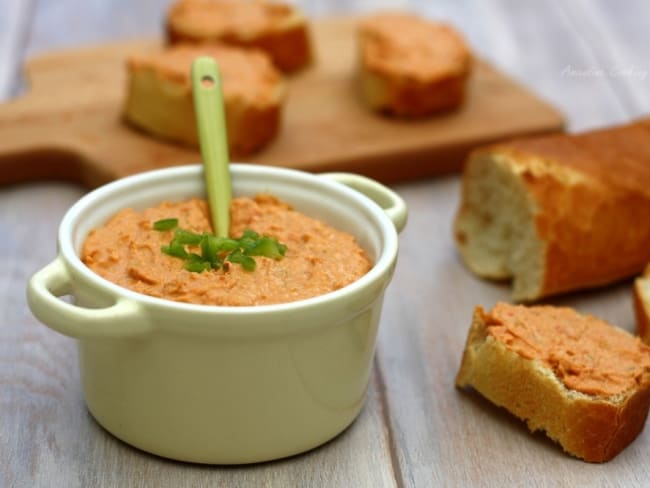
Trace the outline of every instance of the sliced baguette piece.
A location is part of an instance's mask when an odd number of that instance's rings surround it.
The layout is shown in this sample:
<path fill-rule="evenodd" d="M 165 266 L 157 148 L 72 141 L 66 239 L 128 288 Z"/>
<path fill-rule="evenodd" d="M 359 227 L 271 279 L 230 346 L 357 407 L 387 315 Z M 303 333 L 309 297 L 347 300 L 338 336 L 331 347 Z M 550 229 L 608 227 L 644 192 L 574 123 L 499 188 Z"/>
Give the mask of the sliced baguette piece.
<path fill-rule="evenodd" d="M 465 168 L 461 200 L 454 227 L 457 247 L 466 266 L 479 276 L 494 279 L 513 279 L 513 299 L 524 301 L 535 300 L 549 295 L 608 284 L 640 273 L 650 260 L 650 119 L 616 127 L 575 135 L 562 134 L 517 140 L 478 149 L 471 154 Z"/>
<path fill-rule="evenodd" d="M 464 101 L 466 81 L 471 71 L 471 56 L 469 48 L 460 34 L 452 27 L 446 24 L 431 22 L 412 14 L 393 12 L 383 12 L 361 19 L 358 30 L 359 83 L 362 99 L 374 110 L 392 115 L 408 117 L 419 117 L 458 107 Z"/>
<path fill-rule="evenodd" d="M 602 462 L 612 459 L 634 440 L 643 429 L 650 405 L 650 348 L 629 333 L 588 315 L 581 315 L 572 309 L 547 306 L 530 307 L 499 303 L 487 314 L 479 306 L 475 310 L 456 383 L 459 388 L 471 387 L 496 405 L 503 407 L 526 422 L 531 431 L 542 430 L 568 453 L 589 462 Z"/>
<path fill-rule="evenodd" d="M 634 303 L 636 315 L 637 333 L 645 343 L 650 344 L 650 265 L 648 265 L 645 270 L 644 274 L 636 279 L 634 285 Z"/>
<path fill-rule="evenodd" d="M 132 56 L 127 62 L 129 77 L 127 98 L 124 110 L 126 120 L 142 130 L 167 139 L 197 146 L 198 139 L 191 88 L 190 71 L 192 62 L 196 57 L 205 55 L 214 57 L 219 64 L 222 81 L 229 147 L 232 157 L 245 156 L 258 150 L 274 138 L 280 127 L 282 105 L 284 97 L 284 85 L 282 77 L 265 54 L 261 52 L 225 45 L 178 45 L 152 54 Z"/>
<path fill-rule="evenodd" d="M 269 55 L 277 67 L 284 71 L 293 71 L 308 65 L 312 58 L 312 52 L 308 24 L 304 16 L 297 7 L 283 3 L 259 0 L 255 1 L 227 0 L 180 0 L 173 4 L 168 13 L 166 26 L 168 38 L 171 43 L 212 43 L 216 41 L 263 50 Z"/>

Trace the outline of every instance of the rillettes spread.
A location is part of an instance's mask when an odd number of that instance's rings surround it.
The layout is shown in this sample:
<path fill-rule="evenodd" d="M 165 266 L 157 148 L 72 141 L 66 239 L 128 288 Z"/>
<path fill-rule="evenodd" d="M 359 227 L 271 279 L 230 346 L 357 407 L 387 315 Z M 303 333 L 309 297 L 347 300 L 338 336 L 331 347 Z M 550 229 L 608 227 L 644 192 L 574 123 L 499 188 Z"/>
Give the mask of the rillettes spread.
<path fill-rule="evenodd" d="M 569 308 L 544 306 L 523 307 L 499 303 L 485 316 L 487 333 L 524 358 L 540 361 L 552 370 L 556 376 L 569 389 L 591 395 L 607 397 L 614 396 L 636 388 L 641 376 L 650 374 L 650 348 L 628 333 L 591 316 L 580 314 Z"/>
<path fill-rule="evenodd" d="M 314 297 L 339 289 L 355 281 L 366 273 L 371 266 L 368 256 L 351 235 L 336 229 L 294 210 L 288 205 L 269 195 L 259 195 L 254 198 L 243 197 L 232 199 L 230 236 L 239 237 L 247 229 L 275 238 L 288 247 L 285 256 L 278 260 L 260 256 L 255 257 L 256 269 L 248 272 L 238 265 L 198 273 L 185 270 L 182 261 L 161 251 L 161 247 L 169 244 L 174 232 L 153 230 L 153 223 L 161 219 L 178 218 L 179 227 L 197 233 L 212 232 L 207 203 L 197 198 L 181 202 L 164 202 L 157 206 L 140 212 L 130 209 L 121 210 L 104 225 L 90 232 L 83 246 L 81 258 L 84 263 L 98 274 L 119 285 L 147 295 L 182 302 L 211 305 L 242 306 L 283 303 Z"/>

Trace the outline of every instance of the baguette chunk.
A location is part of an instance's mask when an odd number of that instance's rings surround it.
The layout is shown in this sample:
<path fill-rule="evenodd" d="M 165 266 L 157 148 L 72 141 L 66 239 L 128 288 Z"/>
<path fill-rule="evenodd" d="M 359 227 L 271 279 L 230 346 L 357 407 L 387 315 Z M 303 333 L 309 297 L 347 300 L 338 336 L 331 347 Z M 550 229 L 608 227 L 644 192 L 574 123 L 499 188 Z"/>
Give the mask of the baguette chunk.
<path fill-rule="evenodd" d="M 526 422 L 531 431 L 542 430 L 568 453 L 589 462 L 602 462 L 612 459 L 634 440 L 643 429 L 650 405 L 650 348 L 629 333 L 590 316 L 580 314 L 569 308 L 542 306 L 529 307 L 499 303 L 487 314 L 480 306 L 475 309 L 456 383 L 459 388 L 472 387 L 493 403 L 506 409 Z"/>
<path fill-rule="evenodd" d="M 605 285 L 640 273 L 650 260 L 650 119 L 618 127 L 574 135 L 562 134 L 517 140 L 475 150 L 466 164 L 460 206 L 455 221 L 455 236 L 457 247 L 466 266 L 478 276 L 493 279 L 513 279 L 513 299 L 523 301 L 536 300 L 542 297 L 580 289 Z"/>

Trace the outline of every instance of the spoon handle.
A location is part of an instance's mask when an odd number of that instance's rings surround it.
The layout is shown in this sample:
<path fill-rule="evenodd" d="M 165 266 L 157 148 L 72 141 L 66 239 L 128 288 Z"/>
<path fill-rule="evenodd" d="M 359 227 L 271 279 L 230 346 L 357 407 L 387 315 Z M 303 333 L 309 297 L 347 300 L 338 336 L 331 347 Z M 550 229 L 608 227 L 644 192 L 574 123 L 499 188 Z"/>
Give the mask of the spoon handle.
<path fill-rule="evenodd" d="M 230 206 L 232 195 L 227 137 L 224 108 L 222 86 L 219 68 L 216 62 L 213 58 L 205 56 L 194 60 L 191 73 L 193 95 L 195 112 L 206 185 L 213 230 L 217 236 L 227 237 L 229 233 L 230 221 Z"/>

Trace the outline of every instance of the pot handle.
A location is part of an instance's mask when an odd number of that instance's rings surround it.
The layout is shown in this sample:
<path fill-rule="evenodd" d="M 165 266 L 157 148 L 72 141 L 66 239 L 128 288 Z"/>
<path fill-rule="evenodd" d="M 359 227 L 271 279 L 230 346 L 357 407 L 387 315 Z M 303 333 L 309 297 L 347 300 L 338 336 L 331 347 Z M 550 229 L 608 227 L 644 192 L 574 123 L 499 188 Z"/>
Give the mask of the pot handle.
<path fill-rule="evenodd" d="M 352 173 L 338 172 L 324 173 L 319 175 L 345 185 L 361 193 L 372 200 L 381 207 L 393 223 L 398 233 L 402 231 L 407 222 L 408 212 L 406 204 L 402 198 L 396 193 L 387 187 L 374 180 L 367 177 Z"/>
<path fill-rule="evenodd" d="M 54 330 L 68 336 L 80 339 L 106 337 L 115 338 L 141 335 L 148 332 L 152 329 L 152 325 L 148 317 L 137 303 L 131 300 L 119 298 L 113 305 L 103 308 L 85 308 L 62 301 L 58 297 L 72 292 L 72 280 L 62 260 L 58 258 L 33 275 L 28 284 L 27 295 L 28 304 L 33 314 L 43 323 Z"/>

